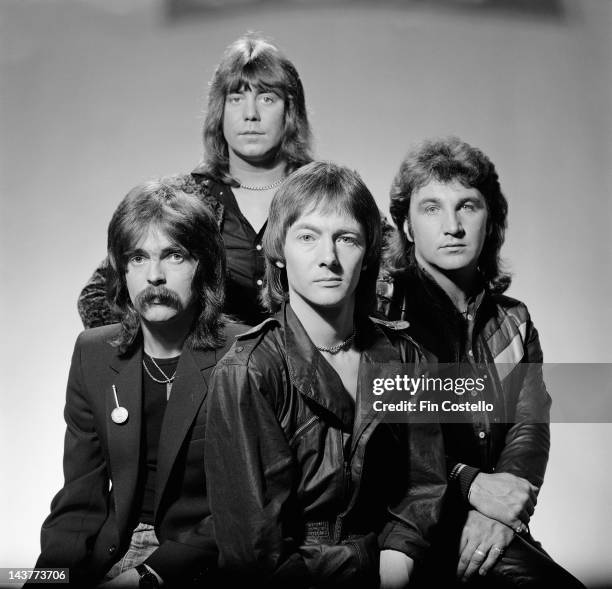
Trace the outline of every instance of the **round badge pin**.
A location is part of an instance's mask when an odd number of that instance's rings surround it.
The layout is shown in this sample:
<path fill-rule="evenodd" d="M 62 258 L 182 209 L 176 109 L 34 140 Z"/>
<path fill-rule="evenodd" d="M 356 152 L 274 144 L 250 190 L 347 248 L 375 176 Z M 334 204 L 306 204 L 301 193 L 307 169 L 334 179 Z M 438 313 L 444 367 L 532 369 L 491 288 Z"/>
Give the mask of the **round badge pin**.
<path fill-rule="evenodd" d="M 116 424 L 122 424 L 126 422 L 128 418 L 128 412 L 126 408 L 120 406 L 113 409 L 111 413 L 111 417 L 112 421 Z"/>

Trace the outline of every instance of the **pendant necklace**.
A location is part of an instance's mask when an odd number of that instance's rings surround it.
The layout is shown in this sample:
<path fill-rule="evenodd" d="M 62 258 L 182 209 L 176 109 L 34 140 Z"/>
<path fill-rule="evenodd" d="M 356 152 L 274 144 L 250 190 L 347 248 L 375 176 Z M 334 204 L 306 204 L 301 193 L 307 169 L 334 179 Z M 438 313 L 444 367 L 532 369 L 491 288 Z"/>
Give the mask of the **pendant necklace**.
<path fill-rule="evenodd" d="M 149 377 L 154 381 L 160 384 L 166 384 L 166 394 L 167 400 L 169 399 L 173 383 L 175 379 L 176 373 L 176 369 L 173 375 L 169 377 L 159 366 L 156 362 L 154 358 L 147 354 L 145 354 L 151 361 L 155 367 L 164 378 L 163 380 L 155 378 L 151 373 L 145 361 L 144 356 L 142 361 L 144 369 Z"/>

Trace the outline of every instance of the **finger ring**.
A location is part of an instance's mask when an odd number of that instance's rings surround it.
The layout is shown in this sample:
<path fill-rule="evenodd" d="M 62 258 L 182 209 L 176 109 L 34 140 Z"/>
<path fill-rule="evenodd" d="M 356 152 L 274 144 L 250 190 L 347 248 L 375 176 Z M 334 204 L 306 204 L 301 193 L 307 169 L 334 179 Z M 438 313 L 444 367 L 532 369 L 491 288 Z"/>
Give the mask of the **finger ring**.
<path fill-rule="evenodd" d="M 481 557 L 486 557 L 486 553 L 483 551 L 478 549 L 473 553 L 476 554 L 483 556 Z"/>
<path fill-rule="evenodd" d="M 495 551 L 499 553 L 501 556 L 504 552 L 504 550 L 498 546 L 497 545 L 493 545 L 495 546 L 492 546 L 491 551 Z"/>

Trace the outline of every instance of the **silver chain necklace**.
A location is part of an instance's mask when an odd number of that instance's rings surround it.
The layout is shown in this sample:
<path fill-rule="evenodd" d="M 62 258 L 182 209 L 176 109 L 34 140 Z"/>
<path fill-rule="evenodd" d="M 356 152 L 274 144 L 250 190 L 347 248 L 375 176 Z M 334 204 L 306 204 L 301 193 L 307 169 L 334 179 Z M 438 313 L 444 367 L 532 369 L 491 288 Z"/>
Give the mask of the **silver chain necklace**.
<path fill-rule="evenodd" d="M 319 351 L 323 352 L 327 352 L 331 354 L 336 354 L 341 350 L 349 346 L 353 341 L 356 335 L 356 331 L 354 327 L 350 336 L 341 342 L 333 346 L 315 346 Z"/>
<path fill-rule="evenodd" d="M 283 182 L 285 178 L 283 177 L 270 184 L 262 186 L 254 186 L 250 185 L 240 184 L 240 188 L 247 189 L 245 190 L 260 191 L 268 190 L 279 186 Z"/>
<path fill-rule="evenodd" d="M 154 359 L 154 358 L 147 354 L 144 354 L 149 358 L 153 364 L 157 369 L 163 376 L 164 380 L 156 379 L 151 373 L 146 363 L 144 357 L 142 361 L 143 366 L 148 376 L 154 381 L 160 384 L 166 384 L 166 391 L 167 399 L 169 399 L 173 382 L 174 382 L 176 374 L 176 369 L 173 375 L 169 377 L 159 366 Z"/>

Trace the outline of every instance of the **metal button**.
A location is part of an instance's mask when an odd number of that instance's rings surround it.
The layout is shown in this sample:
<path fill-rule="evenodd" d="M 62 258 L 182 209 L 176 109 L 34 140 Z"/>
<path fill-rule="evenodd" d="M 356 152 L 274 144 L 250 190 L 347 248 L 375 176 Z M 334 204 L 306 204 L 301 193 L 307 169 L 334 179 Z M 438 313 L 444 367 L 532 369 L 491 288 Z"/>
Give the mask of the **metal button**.
<path fill-rule="evenodd" d="M 471 314 L 467 314 L 467 318 L 469 321 L 473 320 L 473 315 Z"/>
<path fill-rule="evenodd" d="M 260 286 L 263 284 L 263 280 L 259 279 L 256 282 L 257 285 Z"/>
<path fill-rule="evenodd" d="M 256 246 L 256 250 L 258 251 L 262 250 L 262 246 L 261 244 L 257 244 Z"/>
<path fill-rule="evenodd" d="M 117 549 L 116 545 L 111 545 L 110 547 L 109 545 L 108 551 L 110 554 L 114 554 L 115 553 Z"/>
<path fill-rule="evenodd" d="M 480 439 L 484 439 L 486 437 L 486 433 L 484 431 L 480 431 L 478 435 Z"/>
<path fill-rule="evenodd" d="M 472 356 L 474 355 L 472 350 L 468 350 L 468 354 L 470 357 L 474 357 Z"/>
<path fill-rule="evenodd" d="M 240 352 L 242 352 L 244 348 L 242 347 L 244 346 L 237 346 L 235 349 L 235 351 L 239 353 Z"/>

